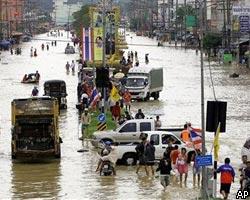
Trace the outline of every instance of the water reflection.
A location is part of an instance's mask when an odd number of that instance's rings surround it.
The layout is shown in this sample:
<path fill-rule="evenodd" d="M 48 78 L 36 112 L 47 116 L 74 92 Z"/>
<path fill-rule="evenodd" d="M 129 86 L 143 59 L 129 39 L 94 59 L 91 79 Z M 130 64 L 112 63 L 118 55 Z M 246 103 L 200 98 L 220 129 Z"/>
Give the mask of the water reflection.
<path fill-rule="evenodd" d="M 49 163 L 12 163 L 12 181 L 11 179 L 12 186 L 12 198 L 14 199 L 18 198 L 22 199 L 31 198 L 55 198 L 58 196 L 58 192 L 61 190 L 59 185 L 60 181 L 61 174 L 61 170 L 60 161 Z"/>

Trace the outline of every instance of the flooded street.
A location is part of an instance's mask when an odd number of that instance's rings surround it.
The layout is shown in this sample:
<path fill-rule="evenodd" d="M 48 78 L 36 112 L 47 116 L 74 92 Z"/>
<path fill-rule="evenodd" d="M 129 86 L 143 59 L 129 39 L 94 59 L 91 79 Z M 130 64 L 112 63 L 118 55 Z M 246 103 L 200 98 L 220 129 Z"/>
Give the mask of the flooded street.
<path fill-rule="evenodd" d="M 50 46 L 50 50 L 41 51 L 41 44 L 51 39 L 66 40 L 66 32 L 63 38 L 47 37 L 46 34 L 38 36 L 32 43 L 22 43 L 22 56 L 11 56 L 9 52 L 2 52 L 1 56 L 2 62 L 0 66 L 0 88 L 1 92 L 0 105 L 0 199 L 26 199 L 30 198 L 51 199 L 183 199 L 194 199 L 198 193 L 198 189 L 192 187 L 192 170 L 189 171 L 188 184 L 187 188 L 180 188 L 174 185 L 168 187 L 167 192 L 163 192 L 158 178 L 150 177 L 145 177 L 143 172 L 137 176 L 134 166 L 118 166 L 116 177 L 100 177 L 95 171 L 98 159 L 97 153 L 91 148 L 89 152 L 81 153 L 76 152 L 83 146 L 78 139 L 78 112 L 75 107 L 77 99 L 77 75 L 66 74 L 65 65 L 67 61 L 78 59 L 78 54 L 65 56 L 64 51 L 67 42 L 57 42 L 57 47 Z M 11 155 L 11 101 L 15 98 L 29 97 L 34 85 L 22 84 L 21 80 L 24 74 L 35 72 L 37 69 L 41 75 L 41 80 L 39 84 L 39 94 L 43 95 L 43 82 L 52 79 L 61 79 L 66 81 L 68 97 L 68 109 L 62 112 L 59 119 L 60 134 L 63 141 L 61 146 L 62 152 L 61 160 L 48 163 L 39 163 L 29 164 L 12 162 Z M 155 65 L 164 67 L 164 89 L 160 96 L 159 101 L 139 102 L 134 102 L 131 109 L 134 114 L 138 108 L 142 108 L 144 114 L 150 117 L 161 115 L 163 126 L 182 125 L 189 120 L 195 126 L 200 127 L 200 63 L 199 55 L 196 55 L 194 50 L 177 49 L 173 47 L 156 47 L 156 41 L 131 34 L 127 39 L 129 50 L 137 51 L 142 66 L 145 54 L 149 53 L 149 65 Z M 234 72 L 231 66 L 221 66 L 211 63 L 212 72 L 217 98 L 228 102 L 227 123 L 227 132 L 221 134 L 220 163 L 227 155 L 231 158 L 233 167 L 237 167 L 240 163 L 240 150 L 245 140 L 250 134 L 250 73 L 241 75 L 236 79 L 230 79 L 229 74 Z M 213 100 L 213 96 L 208 66 L 206 62 L 205 71 L 205 94 L 206 100 Z M 213 133 L 207 133 L 207 147 L 210 152 Z M 38 57 L 30 57 L 30 50 L 31 46 L 38 49 Z M 237 179 L 232 187 L 232 200 L 239 186 Z"/>

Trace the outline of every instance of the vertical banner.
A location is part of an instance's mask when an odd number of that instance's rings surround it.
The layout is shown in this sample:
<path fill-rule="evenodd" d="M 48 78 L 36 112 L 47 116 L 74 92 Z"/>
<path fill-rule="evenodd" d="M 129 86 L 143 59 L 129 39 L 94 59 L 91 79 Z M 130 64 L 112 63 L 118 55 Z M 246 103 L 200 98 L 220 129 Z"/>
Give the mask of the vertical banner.
<path fill-rule="evenodd" d="M 93 48 L 92 42 L 93 44 L 92 40 L 93 36 L 92 38 L 92 29 L 90 28 L 83 28 L 83 32 L 82 37 L 83 35 L 82 41 L 83 39 L 82 44 L 82 49 L 83 47 L 82 52 L 84 62 L 85 61 L 92 61 L 93 59 L 93 50 L 92 46 Z"/>
<path fill-rule="evenodd" d="M 94 48 L 94 60 L 97 61 L 98 61 L 102 60 L 103 52 L 103 28 L 101 27 L 95 27 L 97 28 L 93 28 L 94 32 L 93 36 Z"/>

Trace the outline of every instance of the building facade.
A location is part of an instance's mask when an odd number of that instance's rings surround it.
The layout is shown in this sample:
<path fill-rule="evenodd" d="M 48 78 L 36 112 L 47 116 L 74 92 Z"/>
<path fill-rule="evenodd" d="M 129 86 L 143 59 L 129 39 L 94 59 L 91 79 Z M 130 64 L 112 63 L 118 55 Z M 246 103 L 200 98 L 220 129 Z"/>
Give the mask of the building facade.
<path fill-rule="evenodd" d="M 16 33 L 22 29 L 23 18 L 24 4 L 24 0 L 0 0 L 0 7 L 1 27 L 1 33 L 2 37 L 9 37 L 16 34 Z"/>

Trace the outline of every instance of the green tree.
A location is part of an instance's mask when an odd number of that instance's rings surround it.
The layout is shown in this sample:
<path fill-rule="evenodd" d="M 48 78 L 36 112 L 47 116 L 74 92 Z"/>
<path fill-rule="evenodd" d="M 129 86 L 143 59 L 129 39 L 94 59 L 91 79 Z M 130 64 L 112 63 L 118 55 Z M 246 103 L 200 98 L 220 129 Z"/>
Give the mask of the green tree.
<path fill-rule="evenodd" d="M 205 49 L 208 50 L 215 49 L 219 47 L 222 43 L 222 38 L 219 34 L 213 33 L 210 33 L 206 34 L 203 40 L 203 44 Z"/>
<path fill-rule="evenodd" d="M 187 16 L 196 16 L 197 14 L 195 8 L 194 9 L 191 5 L 187 5 L 186 8 L 186 9 L 185 8 L 184 6 L 178 8 L 176 12 L 177 17 L 177 21 L 178 19 L 179 23 L 183 23 L 184 22 L 185 12 L 185 9 L 186 10 L 186 17 Z"/>
<path fill-rule="evenodd" d="M 84 27 L 89 27 L 90 25 L 90 17 L 89 15 L 90 5 L 86 5 L 82 6 L 80 10 L 76 12 L 73 13 L 73 16 L 74 20 L 72 24 L 74 29 L 75 29 L 77 35 L 80 36 L 81 32 L 81 28 Z"/>

